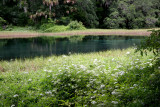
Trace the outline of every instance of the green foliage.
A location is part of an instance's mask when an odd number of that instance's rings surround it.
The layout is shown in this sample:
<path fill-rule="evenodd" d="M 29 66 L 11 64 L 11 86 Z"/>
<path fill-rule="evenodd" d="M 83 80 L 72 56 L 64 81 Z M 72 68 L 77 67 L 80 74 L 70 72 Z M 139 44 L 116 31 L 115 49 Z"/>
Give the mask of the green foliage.
<path fill-rule="evenodd" d="M 6 20 L 4 20 L 1 16 L 0 18 L 0 25 L 6 24 Z"/>
<path fill-rule="evenodd" d="M 6 61 L 1 61 L 0 63 L 6 72 L 0 74 L 0 106 L 47 106 L 51 107 L 64 106 L 83 107 L 84 105 L 88 107 L 97 106 L 134 106 L 160 106 L 159 98 L 160 94 L 160 74 L 159 69 L 154 65 L 152 52 L 145 57 L 135 54 L 133 49 L 129 49 L 121 51 L 120 50 L 104 52 L 85 54 L 81 54 L 65 56 L 65 55 L 57 57 L 58 56 L 54 56 L 47 58 L 37 58 L 30 61 L 26 60 Z M 33 70 L 37 68 L 37 71 Z M 38 66 L 35 65 L 38 63 Z"/>
<path fill-rule="evenodd" d="M 58 22 L 58 24 L 62 25 L 66 25 L 67 26 L 71 21 L 70 17 L 61 17 Z"/>
<path fill-rule="evenodd" d="M 125 19 L 118 16 L 109 18 L 108 17 L 104 19 L 104 26 L 107 28 L 116 29 L 117 28 L 121 28 L 119 27 L 124 28 L 125 24 Z"/>
<path fill-rule="evenodd" d="M 55 26 L 55 21 L 54 21 L 50 18 L 48 18 L 48 22 L 43 24 L 40 26 L 40 30 L 44 31 L 54 26 Z"/>
<path fill-rule="evenodd" d="M 142 52 L 142 55 L 144 52 L 147 56 L 147 51 L 152 51 L 156 57 L 157 56 L 160 54 L 160 30 L 152 30 L 152 32 L 150 36 L 146 38 L 146 40 L 142 42 L 140 46 L 139 45 L 138 50 Z"/>
<path fill-rule="evenodd" d="M 72 21 L 68 24 L 67 29 L 68 30 L 82 30 L 86 29 L 83 24 L 84 23 L 76 21 Z"/>
<path fill-rule="evenodd" d="M 4 26 L 7 22 L 8 21 L 4 20 L 1 16 L 0 19 L 0 30 L 4 30 L 5 29 Z"/>
<path fill-rule="evenodd" d="M 125 28 L 129 29 L 142 28 L 148 28 L 155 27 L 157 22 L 158 22 L 158 18 L 156 17 L 160 17 L 155 15 L 158 14 L 157 11 L 154 6 L 155 5 L 153 1 L 152 3 L 152 0 L 144 0 L 146 1 L 140 0 L 129 1 L 123 0 L 117 0 L 117 2 L 115 2 L 110 6 L 108 12 L 109 10 L 109 15 L 105 18 L 103 22 L 104 22 L 105 28 Z"/>
<path fill-rule="evenodd" d="M 11 24 L 15 26 L 36 26 L 38 29 L 44 22 L 42 21 L 47 21 L 48 17 L 57 20 L 55 24 L 61 25 L 65 25 L 65 26 L 69 24 L 71 20 L 77 20 L 82 22 L 85 26 L 85 27 L 92 28 L 100 27 L 103 28 L 124 28 L 131 29 L 159 27 L 160 25 L 159 17 L 160 17 L 159 11 L 160 9 L 160 5 L 159 7 L 160 1 L 158 0 L 104 0 L 32 0 L 34 1 L 26 0 L 1 0 L 0 3 L 0 17 L 4 19 L 9 23 L 7 24 Z M 43 30 L 48 29 L 48 25 L 44 25 L 40 28 Z"/>
<path fill-rule="evenodd" d="M 139 47 L 138 46 L 137 51 L 140 51 L 143 56 L 144 52 L 147 56 L 148 51 L 149 51 L 153 52 L 155 56 L 155 59 L 159 65 L 160 63 L 160 30 L 152 30 L 152 32 L 150 36 L 144 41 L 143 41 Z"/>
<path fill-rule="evenodd" d="M 150 16 L 148 16 L 147 18 L 146 16 L 145 24 L 146 22 L 146 27 L 150 27 L 148 28 L 152 27 L 155 27 L 156 22 L 158 22 L 158 19 L 154 17 Z"/>
<path fill-rule="evenodd" d="M 95 7 L 93 2 L 90 0 L 77 0 L 77 11 L 75 13 L 74 12 L 72 16 L 73 20 L 77 20 L 83 22 L 83 23 L 86 27 L 93 28 L 97 27 L 99 23 L 98 20 L 98 18 L 96 14 L 96 7 Z"/>
<path fill-rule="evenodd" d="M 44 32 L 62 32 L 67 30 L 67 26 L 61 25 L 55 25 L 51 27 L 49 27 L 49 28 L 44 30 Z"/>
<path fill-rule="evenodd" d="M 18 1 L 13 0 L 9 1 L 11 0 L 2 0 L 6 2 L 4 3 L 6 4 L 0 3 L 0 11 L 1 17 L 5 19 L 9 24 L 12 24 L 20 26 L 25 26 L 27 23 L 28 17 L 29 19 L 27 12 L 26 14 L 23 10 L 23 8 L 19 8 Z"/>

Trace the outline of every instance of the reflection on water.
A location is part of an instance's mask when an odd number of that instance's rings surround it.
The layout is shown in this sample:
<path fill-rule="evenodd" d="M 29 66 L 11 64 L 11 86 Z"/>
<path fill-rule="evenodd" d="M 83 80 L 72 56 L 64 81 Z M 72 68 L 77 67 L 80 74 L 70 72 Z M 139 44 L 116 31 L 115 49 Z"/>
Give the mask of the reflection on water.
<path fill-rule="evenodd" d="M 122 36 L 72 36 L 70 37 L 41 37 L 35 38 L 11 39 L 6 39 L 0 40 L 0 60 L 7 60 L 17 58 L 29 58 L 39 56 L 43 56 L 58 55 L 67 54 L 71 52 L 72 53 L 84 53 L 93 52 L 104 51 L 112 49 L 123 49 L 139 44 L 142 39 L 144 39 L 144 37 L 140 37 Z"/>

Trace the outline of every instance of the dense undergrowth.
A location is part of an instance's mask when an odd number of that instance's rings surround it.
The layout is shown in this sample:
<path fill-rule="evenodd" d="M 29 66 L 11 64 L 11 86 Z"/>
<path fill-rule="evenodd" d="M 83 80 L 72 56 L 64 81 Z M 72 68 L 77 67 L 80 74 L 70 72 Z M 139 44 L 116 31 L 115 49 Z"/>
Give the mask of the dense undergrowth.
<path fill-rule="evenodd" d="M 55 107 L 59 106 L 68 107 L 86 107 L 84 106 L 93 107 L 100 107 L 127 106 L 131 107 L 152 106 L 150 107 L 160 106 L 160 86 L 160 66 L 155 64 L 153 59 L 154 57 L 152 53 L 150 53 L 146 56 L 142 56 L 138 53 L 134 54 L 134 49 L 128 49 L 124 50 L 115 50 L 104 52 L 84 54 L 75 54 L 67 56 L 54 56 L 46 58 L 36 58 L 31 60 L 27 59 L 25 60 L 5 61 L 1 61 L 0 64 L 5 71 L 0 73 L 0 106 L 3 107 L 27 107 Z"/>
<path fill-rule="evenodd" d="M 82 22 L 75 21 L 71 21 L 67 26 L 63 25 L 56 25 L 54 21 L 50 19 L 49 22 L 44 24 L 40 26 L 40 30 L 42 30 L 44 32 L 61 32 L 65 31 L 78 30 L 85 30 L 86 29 L 82 23 Z"/>
<path fill-rule="evenodd" d="M 61 32 L 65 31 L 80 30 L 84 30 L 86 29 L 83 24 L 84 23 L 76 21 L 72 21 L 67 25 L 57 25 L 56 22 L 51 19 L 48 19 L 48 22 L 43 24 L 38 27 L 34 26 L 27 26 L 23 27 L 17 26 L 8 25 L 2 26 L 5 28 L 0 27 L 0 31 L 13 31 L 17 32 L 15 31 L 24 32 Z"/>

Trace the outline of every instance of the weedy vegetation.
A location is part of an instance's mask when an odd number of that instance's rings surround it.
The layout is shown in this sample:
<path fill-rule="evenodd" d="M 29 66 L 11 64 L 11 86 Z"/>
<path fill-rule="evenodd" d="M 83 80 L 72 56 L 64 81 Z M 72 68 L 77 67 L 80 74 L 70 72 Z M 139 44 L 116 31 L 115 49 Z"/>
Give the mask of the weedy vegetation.
<path fill-rule="evenodd" d="M 139 106 L 137 107 L 150 106 L 160 106 L 160 78 L 160 65 L 157 63 L 159 60 L 153 52 L 145 51 L 149 54 L 142 56 L 139 52 L 135 54 L 135 49 L 130 48 L 123 50 L 112 50 L 104 52 L 93 53 L 83 54 L 76 54 L 57 56 L 53 56 L 45 58 L 41 57 L 39 58 L 22 60 L 8 61 L 1 61 L 0 64 L 4 71 L 0 73 L 0 106 L 4 107 L 16 107 L 18 106 L 23 107 L 27 106 L 32 107 L 34 106 L 39 107 L 43 106 L 52 107 L 62 106 L 63 107 L 102 107 L 106 106 L 110 107 L 115 106 L 127 106 L 132 107 Z M 155 37 L 159 37 L 159 35 Z"/>

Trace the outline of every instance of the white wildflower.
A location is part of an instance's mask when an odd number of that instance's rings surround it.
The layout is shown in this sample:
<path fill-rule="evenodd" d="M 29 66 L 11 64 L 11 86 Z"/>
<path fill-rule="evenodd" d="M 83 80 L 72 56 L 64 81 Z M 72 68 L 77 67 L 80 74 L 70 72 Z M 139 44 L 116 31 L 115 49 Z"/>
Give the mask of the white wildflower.
<path fill-rule="evenodd" d="M 117 84 L 117 82 L 114 82 L 114 84 Z"/>
<path fill-rule="evenodd" d="M 86 67 L 84 65 L 80 65 L 80 67 L 82 70 L 86 70 Z"/>
<path fill-rule="evenodd" d="M 134 47 L 135 51 L 137 48 L 138 47 Z"/>
<path fill-rule="evenodd" d="M 32 81 L 32 79 L 27 80 L 30 81 Z"/>
<path fill-rule="evenodd" d="M 95 96 L 92 96 L 91 99 L 95 98 Z"/>
<path fill-rule="evenodd" d="M 24 72 L 24 74 L 28 74 L 28 72 Z"/>
<path fill-rule="evenodd" d="M 132 86 L 136 87 L 139 85 L 135 84 Z"/>
<path fill-rule="evenodd" d="M 112 62 L 113 61 L 116 59 L 112 58 Z"/>
<path fill-rule="evenodd" d="M 11 104 L 11 107 L 15 107 L 14 103 L 12 106 Z"/>
<path fill-rule="evenodd" d="M 129 52 L 125 53 L 128 55 L 131 53 Z"/>
<path fill-rule="evenodd" d="M 46 93 L 45 91 L 45 94 L 49 94 L 48 95 L 53 93 L 51 91 L 47 91 Z"/>
<path fill-rule="evenodd" d="M 148 64 L 150 64 L 150 62 L 145 62 Z"/>
<path fill-rule="evenodd" d="M 116 71 L 118 69 L 113 69 Z"/>
<path fill-rule="evenodd" d="M 117 93 L 115 89 L 111 94 L 114 95 L 118 95 L 119 93 L 118 91 Z"/>
<path fill-rule="evenodd" d="M 97 93 L 97 91 L 92 92 L 95 93 Z"/>
<path fill-rule="evenodd" d="M 134 67 L 138 68 L 140 66 L 137 65 Z"/>
<path fill-rule="evenodd" d="M 90 84 L 88 84 L 87 87 L 90 87 Z"/>
<path fill-rule="evenodd" d="M 115 74 L 111 74 L 111 76 L 115 76 Z"/>
<path fill-rule="evenodd" d="M 134 68 L 132 67 L 129 69 L 132 70 Z"/>
<path fill-rule="evenodd" d="M 53 60 L 50 59 L 47 61 L 51 62 Z"/>
<path fill-rule="evenodd" d="M 126 73 L 124 71 L 120 71 L 118 74 L 122 76 L 123 75 Z"/>
<path fill-rule="evenodd" d="M 47 69 L 44 69 L 45 72 L 47 72 Z"/>
<path fill-rule="evenodd" d="M 90 103 L 95 104 L 96 104 L 96 101 L 93 101 Z"/>
<path fill-rule="evenodd" d="M 61 57 L 65 57 L 64 58 L 68 56 L 64 55 Z"/>
<path fill-rule="evenodd" d="M 116 69 L 123 67 L 120 65 L 116 67 L 118 68 Z"/>
<path fill-rule="evenodd" d="M 12 97 L 18 97 L 20 95 L 16 94 Z"/>
<path fill-rule="evenodd" d="M 152 66 L 154 64 L 151 63 L 148 65 Z"/>
<path fill-rule="evenodd" d="M 98 60 L 99 59 L 94 59 L 94 62 L 97 62 Z"/>
<path fill-rule="evenodd" d="M 130 87 L 130 89 L 133 89 L 135 87 Z"/>
<path fill-rule="evenodd" d="M 106 86 L 102 84 L 100 87 L 100 88 L 104 88 Z"/>
<path fill-rule="evenodd" d="M 54 71 L 50 70 L 48 70 L 49 73 L 50 71 L 50 73 Z"/>
<path fill-rule="evenodd" d="M 119 103 L 117 101 L 113 101 L 110 103 L 117 104 Z"/>
<path fill-rule="evenodd" d="M 69 55 L 71 55 L 71 52 L 68 52 Z"/>
<path fill-rule="evenodd" d="M 102 96 L 105 96 L 105 94 L 102 94 Z"/>
<path fill-rule="evenodd" d="M 119 88 L 119 86 L 115 86 L 115 88 Z"/>
<path fill-rule="evenodd" d="M 43 96 L 43 94 L 40 94 L 40 96 Z"/>

